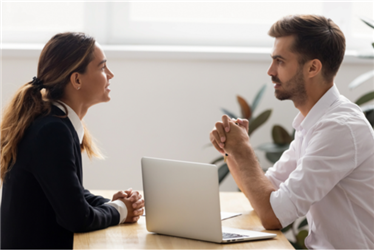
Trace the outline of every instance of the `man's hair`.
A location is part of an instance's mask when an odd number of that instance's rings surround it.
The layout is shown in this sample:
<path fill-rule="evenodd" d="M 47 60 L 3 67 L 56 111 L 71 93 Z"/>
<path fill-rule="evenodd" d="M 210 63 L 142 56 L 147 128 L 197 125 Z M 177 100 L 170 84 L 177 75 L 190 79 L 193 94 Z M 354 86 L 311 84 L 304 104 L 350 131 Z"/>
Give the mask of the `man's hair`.
<path fill-rule="evenodd" d="M 317 59 L 321 61 L 322 65 L 322 75 L 328 82 L 332 81 L 338 71 L 344 57 L 345 49 L 345 37 L 343 33 L 337 25 L 332 20 L 322 16 L 314 15 L 293 15 L 291 16 L 286 16 L 273 24 L 268 33 L 272 37 L 279 38 L 277 37 L 294 36 L 295 38 L 294 43 L 291 47 L 291 51 L 299 55 L 299 64 L 302 65 L 309 60 Z"/>

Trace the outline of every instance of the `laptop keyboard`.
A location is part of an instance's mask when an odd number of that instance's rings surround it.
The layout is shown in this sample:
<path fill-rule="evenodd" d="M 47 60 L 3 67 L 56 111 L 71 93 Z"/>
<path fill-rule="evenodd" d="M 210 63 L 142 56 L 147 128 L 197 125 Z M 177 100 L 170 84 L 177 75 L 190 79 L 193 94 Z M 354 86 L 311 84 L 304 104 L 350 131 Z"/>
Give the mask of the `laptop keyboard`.
<path fill-rule="evenodd" d="M 239 234 L 231 233 L 227 233 L 223 232 L 222 235 L 223 239 L 236 238 L 246 238 L 250 236 L 248 235 Z"/>

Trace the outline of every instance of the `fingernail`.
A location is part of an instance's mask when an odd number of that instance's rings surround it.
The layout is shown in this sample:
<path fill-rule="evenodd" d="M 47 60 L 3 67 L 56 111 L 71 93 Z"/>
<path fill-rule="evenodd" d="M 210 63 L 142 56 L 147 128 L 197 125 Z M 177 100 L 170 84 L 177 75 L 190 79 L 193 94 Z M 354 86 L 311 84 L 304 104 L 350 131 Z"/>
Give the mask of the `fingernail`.
<path fill-rule="evenodd" d="M 228 132 L 229 132 L 229 127 L 225 127 L 225 131 Z"/>
<path fill-rule="evenodd" d="M 221 142 L 224 142 L 225 141 L 225 137 L 221 137 Z"/>
<path fill-rule="evenodd" d="M 223 145 L 225 144 L 221 143 L 218 145 L 222 148 L 225 146 Z"/>

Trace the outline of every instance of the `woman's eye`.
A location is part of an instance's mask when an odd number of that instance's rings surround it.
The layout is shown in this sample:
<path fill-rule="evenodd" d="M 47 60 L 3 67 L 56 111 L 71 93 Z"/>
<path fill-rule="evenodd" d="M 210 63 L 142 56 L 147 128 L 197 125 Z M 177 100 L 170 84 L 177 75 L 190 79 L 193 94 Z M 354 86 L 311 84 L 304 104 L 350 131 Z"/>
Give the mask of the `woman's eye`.
<path fill-rule="evenodd" d="M 106 65 L 105 65 L 100 69 L 104 70 L 106 67 Z"/>

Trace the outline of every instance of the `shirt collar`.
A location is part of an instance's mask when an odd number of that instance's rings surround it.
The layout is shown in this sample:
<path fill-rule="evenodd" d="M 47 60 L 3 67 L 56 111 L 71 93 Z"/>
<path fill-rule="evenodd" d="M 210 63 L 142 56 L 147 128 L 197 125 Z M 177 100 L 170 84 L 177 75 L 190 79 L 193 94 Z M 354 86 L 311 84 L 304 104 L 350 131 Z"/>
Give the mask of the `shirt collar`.
<path fill-rule="evenodd" d="M 81 121 L 76 113 L 73 109 L 63 102 L 62 101 L 58 101 L 65 105 L 68 111 L 68 115 L 67 116 L 71 122 L 78 136 L 80 144 L 82 144 L 83 139 L 84 135 L 84 129 Z M 60 103 L 54 102 L 53 101 L 53 105 L 54 105 L 60 109 L 65 113 L 65 109 L 64 108 Z"/>
<path fill-rule="evenodd" d="M 308 130 L 322 117 L 328 107 L 329 107 L 339 98 L 340 94 L 335 84 L 333 84 L 333 85 L 317 102 L 312 108 L 309 112 L 305 118 L 300 112 L 299 112 L 297 116 L 295 118 L 292 125 L 294 129 L 298 130 L 296 131 Z"/>

